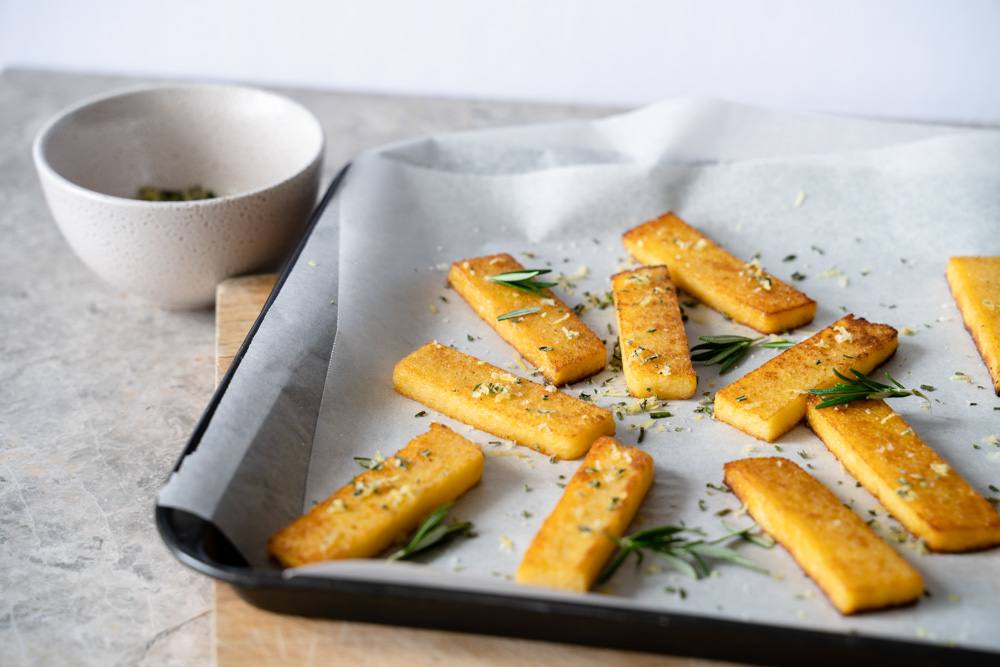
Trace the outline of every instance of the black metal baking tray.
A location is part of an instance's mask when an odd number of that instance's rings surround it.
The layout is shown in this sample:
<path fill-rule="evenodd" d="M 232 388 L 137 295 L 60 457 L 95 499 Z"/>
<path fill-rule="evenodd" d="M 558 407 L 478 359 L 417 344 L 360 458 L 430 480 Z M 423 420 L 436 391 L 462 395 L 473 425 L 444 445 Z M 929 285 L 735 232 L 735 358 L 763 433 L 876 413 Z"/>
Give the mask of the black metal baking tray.
<path fill-rule="evenodd" d="M 423 585 L 312 577 L 284 578 L 279 571 L 251 567 L 215 525 L 182 510 L 156 505 L 155 518 L 161 538 L 177 559 L 192 569 L 234 586 L 241 598 L 262 609 L 296 615 L 486 634 L 761 664 L 786 665 L 842 665 L 849 661 L 887 666 L 996 664 L 997 654 L 975 650 L 849 634 L 823 632 L 676 613 L 623 609 L 534 597 L 527 589 L 523 595 L 511 596 L 437 589 Z M 298 247 L 287 262 L 262 311 L 207 406 L 175 466 L 198 448 L 201 440 L 255 336 L 321 216 L 337 194 L 348 168 L 344 168 L 333 180 L 313 214 Z"/>

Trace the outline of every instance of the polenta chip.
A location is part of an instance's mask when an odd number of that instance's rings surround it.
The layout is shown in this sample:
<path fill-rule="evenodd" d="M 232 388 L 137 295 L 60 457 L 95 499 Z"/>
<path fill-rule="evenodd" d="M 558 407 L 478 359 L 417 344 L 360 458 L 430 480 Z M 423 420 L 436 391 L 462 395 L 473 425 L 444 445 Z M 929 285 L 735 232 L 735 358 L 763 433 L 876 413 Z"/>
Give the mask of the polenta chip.
<path fill-rule="evenodd" d="M 952 293 L 961 312 L 967 329 L 970 333 L 992 377 L 995 393 L 1000 397 L 1000 256 L 987 257 L 953 257 L 948 260 L 947 277 Z"/>
<path fill-rule="evenodd" d="M 605 367 L 607 354 L 601 339 L 585 325 L 580 318 L 548 289 L 541 289 L 536 292 L 522 290 L 489 280 L 490 276 L 523 270 L 523 266 L 507 253 L 454 262 L 449 272 L 449 282 L 481 318 L 509 343 L 550 382 L 557 386 L 577 381 L 599 372 Z M 508 313 L 525 312 L 525 308 L 534 311 L 521 316 L 498 319 Z"/>
<path fill-rule="evenodd" d="M 912 533 L 922 539 L 932 550 L 954 552 L 984 548 L 1000 543 L 1000 514 L 917 435 L 909 425 L 882 400 L 861 400 L 830 408 L 817 409 L 819 398 L 811 395 L 807 400 L 807 419 L 811 427 L 852 476 L 880 501 L 882 505 Z"/>
<path fill-rule="evenodd" d="M 477 445 L 443 425 L 432 423 L 428 432 L 413 439 L 393 456 L 386 458 L 376 468 L 365 471 L 285 528 L 274 534 L 268 542 L 268 551 L 288 568 L 325 560 L 372 557 L 389 547 L 397 538 L 416 528 L 427 515 L 438 507 L 461 496 L 480 480 L 484 463 L 483 453 Z"/>
<path fill-rule="evenodd" d="M 654 396 L 660 399 L 684 399 L 692 397 L 696 390 L 697 378 L 692 364 L 685 331 L 675 289 L 666 266 L 654 266 L 618 273 L 612 277 L 612 290 L 617 317 L 623 370 L 630 395 L 640 398 Z"/>
<path fill-rule="evenodd" d="M 547 387 L 516 376 L 502 369 L 436 342 L 431 342 L 418 349 L 396 364 L 393 373 L 393 383 L 398 392 L 448 416 L 485 431 L 557 458 L 572 459 L 581 457 L 599 436 L 613 434 L 615 430 L 612 412 L 558 391 L 551 384 Z"/>
<path fill-rule="evenodd" d="M 845 507 L 833 493 L 793 462 L 783 458 L 770 457 L 738 460 L 724 464 L 725 480 L 761 528 L 790 552 L 800 566 L 824 591 L 838 610 L 845 614 L 914 602 L 923 592 L 923 582 L 919 573 L 866 525 L 855 513 Z"/>
<path fill-rule="evenodd" d="M 531 542 L 516 573 L 516 581 L 520 583 L 572 591 L 587 591 L 617 546 L 610 536 L 620 537 L 631 522 L 652 482 L 654 471 L 652 457 L 637 448 L 626 448 L 612 438 L 602 437 L 595 442 L 587 456 L 566 487 L 560 500 Z"/>
<path fill-rule="evenodd" d="M 627 231 L 623 237 L 625 248 L 643 264 L 663 264 L 669 267 L 672 280 L 679 288 L 736 321 L 765 333 L 777 333 L 793 329 L 811 322 L 816 313 L 816 303 L 806 295 L 763 270 L 757 258 L 745 263 L 735 257 L 671 212 Z"/>
<path fill-rule="evenodd" d="M 847 315 L 809 338 L 788 349 L 718 392 L 714 402 L 714 417 L 760 439 L 772 442 L 796 425 L 804 417 L 806 408 L 805 398 L 809 389 L 829 387 L 837 382 L 834 369 L 846 375 L 852 368 L 867 374 L 891 356 L 897 347 L 897 331 L 892 327 Z"/>

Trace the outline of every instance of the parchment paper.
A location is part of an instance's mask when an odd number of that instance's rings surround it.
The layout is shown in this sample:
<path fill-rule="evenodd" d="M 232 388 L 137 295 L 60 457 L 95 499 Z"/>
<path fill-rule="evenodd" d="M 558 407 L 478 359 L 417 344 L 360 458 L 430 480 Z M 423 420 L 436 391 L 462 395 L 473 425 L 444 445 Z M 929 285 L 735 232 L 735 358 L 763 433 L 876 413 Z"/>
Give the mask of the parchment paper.
<path fill-rule="evenodd" d="M 781 114 L 714 102 L 676 101 L 603 121 L 453 135 L 396 145 L 365 154 L 353 165 L 336 212 L 322 222 L 290 281 L 273 330 L 261 331 L 211 430 L 161 495 L 161 502 L 213 519 L 255 565 L 266 566 L 265 537 L 359 472 L 351 457 L 393 452 L 437 419 L 484 446 L 488 459 L 482 483 L 460 500 L 453 514 L 474 521 L 479 537 L 436 550 L 421 566 L 370 561 L 320 564 L 299 571 L 334 576 L 432 581 L 443 587 L 537 595 L 508 581 L 529 542 L 579 463 L 550 463 L 546 458 L 433 414 L 417 419 L 421 406 L 393 393 L 392 364 L 432 338 L 526 376 L 515 354 L 444 282 L 448 264 L 457 259 L 507 250 L 529 267 L 552 267 L 576 287 L 559 291 L 567 303 L 583 302 L 585 292 L 605 294 L 609 275 L 631 264 L 620 242 L 622 231 L 671 209 L 743 258 L 759 252 L 763 266 L 785 280 L 796 270 L 807 277 L 797 285 L 820 303 L 814 324 L 792 335 L 798 341 L 848 311 L 908 332 L 886 369 L 907 385 L 935 385 L 930 411 L 918 399 L 896 399 L 892 406 L 980 492 L 1000 483 L 1000 450 L 989 437 L 1000 432 L 1000 403 L 948 292 L 943 269 L 950 254 L 1000 254 L 1000 133 Z M 911 539 L 894 545 L 923 573 L 930 595 L 915 606 L 852 618 L 842 618 L 783 550 L 745 545 L 741 551 L 770 570 L 770 576 L 722 564 L 711 578 L 695 582 L 667 569 L 623 567 L 604 592 L 570 597 L 595 604 L 676 611 L 775 624 L 1000 649 L 994 625 L 1000 614 L 1000 551 L 955 555 L 924 555 Z M 618 439 L 635 444 L 639 425 L 648 426 L 642 447 L 656 459 L 656 481 L 633 528 L 682 521 L 718 536 L 730 524 L 749 526 L 749 518 L 715 513 L 740 506 L 733 496 L 705 486 L 720 483 L 723 462 L 747 456 L 783 455 L 804 466 L 891 540 L 901 533 L 877 502 L 851 479 L 811 432 L 801 425 L 779 440 L 780 451 L 696 412 L 697 400 L 669 402 L 672 417 L 651 423 L 647 414 L 618 421 Z M 301 332 L 303 346 L 319 350 L 330 319 L 315 319 L 336 278 L 330 233 L 340 218 L 339 325 L 317 421 L 317 358 L 289 367 L 287 329 Z M 688 306 L 688 335 L 751 333 L 703 306 Z M 605 407 L 625 400 L 623 379 L 607 372 L 566 391 L 594 393 Z M 761 349 L 721 381 L 714 369 L 699 368 L 699 393 L 715 391 L 775 354 Z M 588 310 L 582 318 L 612 346 L 611 308 Z M 258 409 L 262 381 L 277 397 L 267 415 Z M 293 385 L 300 401 L 282 401 Z M 969 375 L 970 382 L 951 380 L 957 370 Z M 244 425 L 226 432 L 220 422 Z"/>

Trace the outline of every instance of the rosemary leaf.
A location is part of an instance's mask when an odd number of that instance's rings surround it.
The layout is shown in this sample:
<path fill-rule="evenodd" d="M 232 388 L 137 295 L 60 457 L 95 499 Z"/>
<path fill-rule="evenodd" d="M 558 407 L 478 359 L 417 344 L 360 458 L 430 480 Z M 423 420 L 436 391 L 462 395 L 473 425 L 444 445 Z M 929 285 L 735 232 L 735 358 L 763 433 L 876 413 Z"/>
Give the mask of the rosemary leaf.
<path fill-rule="evenodd" d="M 746 534 L 742 538 L 762 548 L 769 549 L 775 546 L 776 542 L 773 538 L 765 533 L 746 532 Z"/>
<path fill-rule="evenodd" d="M 453 501 L 444 504 L 432 512 L 418 528 L 408 543 L 403 547 L 389 556 L 387 560 L 403 560 L 461 534 L 466 536 L 472 528 L 472 522 L 454 522 L 447 524 L 443 523 L 454 503 Z"/>
<path fill-rule="evenodd" d="M 722 525 L 732 533 L 737 534 L 744 540 L 766 549 L 771 549 L 776 545 L 776 541 L 769 535 L 760 530 L 753 527 L 743 529 L 736 527 L 723 519 Z"/>
<path fill-rule="evenodd" d="M 540 311 L 540 307 L 528 307 L 524 308 L 518 309 L 504 313 L 497 317 L 497 321 L 502 321 L 521 317 L 537 313 Z"/>

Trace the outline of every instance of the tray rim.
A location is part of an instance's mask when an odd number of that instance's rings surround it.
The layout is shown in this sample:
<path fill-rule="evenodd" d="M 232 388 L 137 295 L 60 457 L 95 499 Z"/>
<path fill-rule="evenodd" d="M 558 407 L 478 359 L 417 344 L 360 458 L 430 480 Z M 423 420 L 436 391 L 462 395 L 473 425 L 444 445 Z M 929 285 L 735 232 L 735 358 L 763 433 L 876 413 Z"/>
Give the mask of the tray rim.
<path fill-rule="evenodd" d="M 975 664 L 1000 656 L 999 652 L 859 634 L 833 632 L 664 611 L 643 610 L 543 598 L 530 595 L 502 595 L 365 579 L 300 576 L 286 578 L 277 572 L 256 569 L 246 564 L 221 562 L 211 553 L 214 545 L 227 540 L 213 524 L 184 511 L 160 505 L 158 500 L 153 511 L 158 533 L 171 554 L 184 565 L 200 573 L 233 586 L 241 598 L 259 608 L 278 613 L 492 635 L 710 659 L 780 665 L 801 665 L 806 651 L 813 665 L 842 665 L 846 659 L 878 659 L 881 665 L 942 665 Z M 178 470 L 185 458 L 196 450 L 256 334 L 323 214 L 338 193 L 351 166 L 350 161 L 337 172 L 313 211 L 300 241 L 284 264 L 268 298 L 206 406 L 167 478 Z"/>

